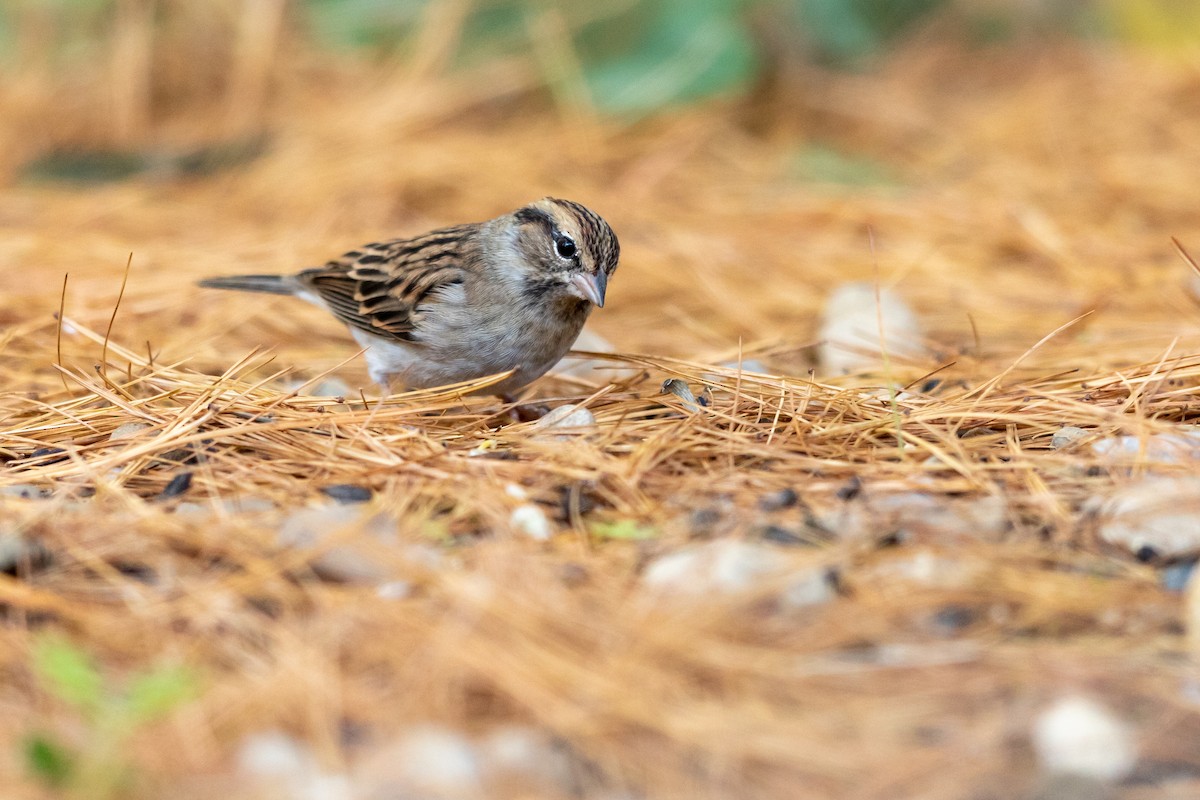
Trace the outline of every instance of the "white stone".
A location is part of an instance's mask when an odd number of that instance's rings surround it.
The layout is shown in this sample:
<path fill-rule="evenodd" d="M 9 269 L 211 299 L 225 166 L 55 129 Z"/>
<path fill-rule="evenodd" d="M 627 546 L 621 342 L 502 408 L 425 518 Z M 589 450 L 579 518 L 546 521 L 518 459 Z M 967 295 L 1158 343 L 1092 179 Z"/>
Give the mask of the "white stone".
<path fill-rule="evenodd" d="M 534 424 L 534 429 L 552 430 L 556 433 L 587 432 L 595 427 L 595 418 L 592 412 L 586 408 L 582 408 L 574 404 L 566 404 L 551 410 Z"/>
<path fill-rule="evenodd" d="M 190 501 L 182 501 L 175 507 L 174 512 L 177 517 L 203 517 L 211 515 L 211 507 L 207 505 Z"/>
<path fill-rule="evenodd" d="M 863 577 L 871 576 L 877 583 L 890 584 L 899 581 L 906 581 L 929 587 L 944 589 L 955 589 L 972 585 L 981 575 L 981 566 L 975 562 L 967 562 L 926 549 L 900 551 L 872 566 L 861 570 Z"/>
<path fill-rule="evenodd" d="M 1174 558 L 1200 553 L 1200 478 L 1149 476 L 1117 491 L 1099 505 L 1099 535 L 1102 540 L 1136 553 L 1149 546 L 1159 556 Z"/>
<path fill-rule="evenodd" d="M 395 520 L 385 515 L 366 512 L 361 505 L 331 505 L 298 509 L 287 516 L 281 524 L 278 539 L 281 546 L 292 548 L 318 548 L 311 563 L 312 569 L 327 579 L 353 583 L 365 583 L 382 581 L 394 576 L 375 555 L 375 549 L 370 544 L 355 540 L 355 534 L 370 536 L 387 545 L 396 546 L 398 542 Z M 323 546 L 323 540 L 335 536 L 339 540 L 331 546 Z"/>
<path fill-rule="evenodd" d="M 877 536 L 881 530 L 900 536 L 924 536 L 938 539 L 967 538 L 975 540 L 993 540 L 1002 535 L 1009 527 L 1007 502 L 998 495 L 957 498 L 917 491 L 885 495 L 868 495 L 843 506 L 828 508 L 819 516 L 823 525 L 840 538 L 867 538 Z"/>
<path fill-rule="evenodd" d="M 571 789 L 572 767 L 569 757 L 561 748 L 555 747 L 544 733 L 533 728 L 520 726 L 505 726 L 492 731 L 478 744 L 486 776 L 510 779 L 514 777 L 530 781 L 547 789 L 555 789 L 568 795 Z"/>
<path fill-rule="evenodd" d="M 40 544 L 32 543 L 16 532 L 0 531 L 0 570 L 9 570 L 27 560 L 34 559 L 46 554 Z"/>
<path fill-rule="evenodd" d="M 832 600 L 837 595 L 826 568 L 815 568 L 801 573 L 790 579 L 780 596 L 780 604 L 783 608 L 796 609 L 823 604 Z"/>
<path fill-rule="evenodd" d="M 397 600 L 406 599 L 412 595 L 412 585 L 409 581 L 401 580 L 385 581 L 376 587 L 376 595 L 382 599 L 393 600 Z"/>
<path fill-rule="evenodd" d="M 315 761 L 307 745 L 280 731 L 267 731 L 246 736 L 240 743 L 235 758 L 239 771 L 256 776 L 284 776 L 297 774 L 315 769 Z"/>
<path fill-rule="evenodd" d="M 510 516 L 510 525 L 531 538 L 540 541 L 549 540 L 553 534 L 552 528 L 545 514 L 539 506 L 531 503 L 525 503 L 513 509 Z"/>
<path fill-rule="evenodd" d="M 1071 774 L 1107 782 L 1119 780 L 1131 772 L 1137 760 L 1136 747 L 1129 728 L 1103 705 L 1085 697 L 1069 696 L 1060 699 L 1038 716 L 1032 732 L 1032 741 L 1043 770 L 1053 774 Z"/>
<path fill-rule="evenodd" d="M 308 746 L 279 731 L 270 731 L 245 737 L 235 756 L 239 771 L 250 783 L 257 784 L 262 796 L 284 800 L 352 800 L 354 796 L 350 780 L 347 775 L 322 771 Z"/>
<path fill-rule="evenodd" d="M 482 771 L 476 747 L 466 737 L 443 727 L 432 725 L 421 725 L 411 729 L 366 757 L 355 771 L 356 797 L 378 799 L 402 797 L 435 798 L 442 800 L 479 797 L 482 790 Z"/>
<path fill-rule="evenodd" d="M 110 434 L 109 441 L 119 441 L 133 438 L 144 431 L 152 428 L 148 423 L 139 421 L 130 421 L 119 426 Z"/>
<path fill-rule="evenodd" d="M 14 484 L 0 487 L 0 496 L 5 496 L 14 497 L 22 499 L 41 499 L 47 496 L 37 485 L 31 484 Z"/>
<path fill-rule="evenodd" d="M 1200 433 L 1186 430 L 1179 433 L 1160 433 L 1142 437 L 1129 435 L 1110 437 L 1093 442 L 1091 446 L 1094 453 L 1106 462 L 1120 464 L 1129 464 L 1140 463 L 1173 465 L 1200 459 Z"/>
<path fill-rule="evenodd" d="M 690 546 L 657 558 L 648 565 L 642 574 L 642 584 L 649 589 L 687 595 L 696 595 L 714 592 L 735 593 L 752 588 L 760 579 L 780 574 L 786 569 L 786 562 L 776 550 L 767 546 L 735 540 L 719 540 L 712 542 Z"/>
<path fill-rule="evenodd" d="M 922 354 L 920 325 L 916 313 L 891 289 L 880 289 L 877 295 L 875 284 L 865 283 L 842 284 L 827 299 L 819 335 L 818 358 L 825 372 L 834 375 L 877 369 L 882 365 L 882 354 L 884 350 L 892 357 L 913 358 Z"/>
<path fill-rule="evenodd" d="M 1051 445 L 1053 449 L 1058 450 L 1067 448 L 1075 444 L 1090 435 L 1090 431 L 1074 426 L 1064 426 L 1054 433 L 1051 440 Z"/>

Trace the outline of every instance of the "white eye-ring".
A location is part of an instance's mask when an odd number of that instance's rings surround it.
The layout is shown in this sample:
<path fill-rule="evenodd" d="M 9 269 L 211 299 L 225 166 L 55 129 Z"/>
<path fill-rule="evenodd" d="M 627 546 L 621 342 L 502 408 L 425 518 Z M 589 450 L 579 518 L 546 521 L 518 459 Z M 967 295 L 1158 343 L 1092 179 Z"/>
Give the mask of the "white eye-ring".
<path fill-rule="evenodd" d="M 573 259 L 577 252 L 577 247 L 574 241 L 570 237 L 564 236 L 559 236 L 555 241 L 555 248 L 558 255 L 564 259 Z"/>

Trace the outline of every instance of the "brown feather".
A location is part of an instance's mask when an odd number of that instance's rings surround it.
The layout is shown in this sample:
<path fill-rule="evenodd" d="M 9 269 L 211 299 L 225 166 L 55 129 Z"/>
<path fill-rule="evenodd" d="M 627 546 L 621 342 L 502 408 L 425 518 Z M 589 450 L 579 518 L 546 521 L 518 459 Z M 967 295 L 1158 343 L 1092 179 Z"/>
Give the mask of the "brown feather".
<path fill-rule="evenodd" d="M 478 226 L 466 225 L 437 230 L 412 239 L 398 239 L 370 245 L 332 260 L 323 266 L 303 271 L 297 277 L 299 282 L 319 295 L 342 322 L 372 334 L 409 341 L 415 341 L 414 332 L 422 314 L 421 306 L 439 288 L 462 282 L 466 251 L 475 244 Z"/>

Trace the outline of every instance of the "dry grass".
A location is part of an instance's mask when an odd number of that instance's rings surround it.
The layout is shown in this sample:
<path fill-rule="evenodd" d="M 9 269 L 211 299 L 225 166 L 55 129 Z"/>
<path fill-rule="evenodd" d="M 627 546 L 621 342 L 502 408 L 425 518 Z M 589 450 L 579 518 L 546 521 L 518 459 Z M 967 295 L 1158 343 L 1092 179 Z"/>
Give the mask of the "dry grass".
<path fill-rule="evenodd" d="M 50 500 L 0 499 L 3 526 L 41 542 L 53 560 L 1 578 L 1 781 L 10 797 L 38 796 L 14 754 L 28 729 L 48 727 L 69 742 L 80 734 L 74 715 L 35 684 L 28 655 L 39 630 L 64 629 L 118 680 L 139 665 L 182 660 L 204 675 L 203 696 L 131 741 L 141 797 L 262 797 L 233 772 L 232 755 L 244 734 L 280 727 L 308 741 L 328 770 L 363 764 L 398 731 L 429 720 L 478 734 L 515 721 L 550 733 L 578 756 L 578 792 L 626 789 L 650 797 L 1015 798 L 1040 782 L 1027 736 L 1037 709 L 1067 691 L 1097 695 L 1135 726 L 1143 761 L 1119 796 L 1144 798 L 1155 780 L 1194 794 L 1200 751 L 1183 605 L 1148 567 L 1096 543 L 1083 505 L 1146 469 L 1096 469 L 1090 450 L 1051 451 L 1048 440 L 1065 423 L 1107 434 L 1173 431 L 1196 417 L 1200 319 L 1171 237 L 1199 243 L 1193 174 L 1200 134 L 1195 71 L 1126 54 L 1052 49 L 979 59 L 928 47 L 899 57 L 878 77 L 802 76 L 752 107 L 715 105 L 627 128 L 540 108 L 519 65 L 498 69 L 493 81 L 310 69 L 283 81 L 269 113 L 270 150 L 246 168 L 201 179 L 132 182 L 84 190 L 13 184 L 0 190 L 0 486 L 33 483 L 54 491 Z M 597 416 L 594 432 L 549 440 L 496 401 L 434 391 L 388 399 L 312 397 L 285 384 L 333 372 L 353 387 L 368 385 L 348 335 L 303 304 L 206 293 L 191 284 L 205 274 L 293 270 L 384 234 L 487 217 L 548 193 L 580 199 L 607 216 L 623 240 L 623 264 L 595 326 L 641 375 L 625 382 L 546 380 L 535 390 L 537 403 L 584 402 Z M 645 561 L 705 536 L 759 539 L 774 524 L 815 545 L 778 550 L 785 564 L 836 571 L 838 599 L 801 610 L 778 604 L 778 582 L 696 602 L 654 602 L 638 584 Z M 808 374 L 819 309 L 828 290 L 846 280 L 877 279 L 911 299 L 931 333 L 929 358 L 847 378 Z M 395 515 L 405 544 L 435 544 L 442 561 L 431 566 L 352 529 L 341 536 L 414 590 L 404 599 L 381 597 L 373 585 L 324 582 L 312 570 L 316 550 L 281 547 L 275 533 L 287 508 L 327 502 L 318 488 L 346 482 L 372 488 L 371 510 Z M 798 143 L 822 137 L 888 166 L 899 186 L 855 191 L 804 184 L 789 172 Z M 952 510 L 991 497 L 998 522 L 910 525 L 898 543 L 883 501 L 918 489 Z M 548 543 L 530 540 L 511 524 L 515 484 L 546 511 L 558 534 Z M 657 389 L 666 376 L 712 387 L 711 406 L 694 411 Z M 596 536 L 596 523 L 627 521 L 647 527 L 654 537 L 631 543 Z M 798 507 L 764 512 L 759 498 L 785 486 L 800 492 Z M 275 509 L 233 514 L 221 499 L 266 497 Z M 772 375 L 712 366 L 739 356 L 761 358 Z M 105 337 L 130 251 L 134 261 L 110 338 Z M 183 498 L 159 497 L 181 471 L 193 476 Z M 493 796 L 547 796 L 547 789 L 496 785 Z M 109 441 L 116 427 L 137 420 L 150 426 L 132 439 Z M 65 326 L 55 322 L 65 272 Z M 181 499 L 210 509 L 176 514 Z"/>

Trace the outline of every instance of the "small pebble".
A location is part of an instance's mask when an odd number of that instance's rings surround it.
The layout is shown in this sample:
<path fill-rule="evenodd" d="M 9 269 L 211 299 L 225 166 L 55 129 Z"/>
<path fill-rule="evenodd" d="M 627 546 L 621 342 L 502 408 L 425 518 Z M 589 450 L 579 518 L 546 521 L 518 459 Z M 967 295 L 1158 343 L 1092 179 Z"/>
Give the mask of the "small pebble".
<path fill-rule="evenodd" d="M 1115 492 L 1099 504 L 1098 521 L 1098 535 L 1103 541 L 1126 549 L 1131 553 L 1171 560 L 1200 555 L 1200 478 L 1148 476 Z"/>
<path fill-rule="evenodd" d="M 642 584 L 650 589 L 684 595 L 702 595 L 714 592 L 734 593 L 750 589 L 762 578 L 783 572 L 787 568 L 778 551 L 763 545 L 734 540 L 720 540 L 683 548 L 653 560 L 645 569 L 642 576 Z"/>
<path fill-rule="evenodd" d="M 1187 588 L 1196 569 L 1197 562 L 1194 558 L 1168 565 L 1161 571 L 1160 582 L 1164 589 L 1173 592 L 1182 592 Z"/>
<path fill-rule="evenodd" d="M 271 511 L 276 508 L 275 504 L 266 498 L 250 495 L 242 495 L 225 498 L 222 502 L 231 513 L 240 514 L 247 514 Z"/>
<path fill-rule="evenodd" d="M 538 505 L 531 503 L 525 503 L 514 508 L 510 516 L 510 525 L 533 539 L 540 541 L 549 540 L 553 534 L 552 528 L 544 512 Z"/>
<path fill-rule="evenodd" d="M 905 540 L 920 537 L 936 540 L 997 540 L 1010 528 L 1007 500 L 998 495 L 985 495 L 977 497 L 954 497 L 917 491 L 907 491 L 896 494 L 884 495 L 874 494 L 838 508 L 827 509 L 821 522 L 824 529 L 837 532 L 838 538 L 849 539 L 856 538 L 865 539 L 878 538 L 882 533 Z"/>
<path fill-rule="evenodd" d="M 881 366 L 885 347 L 890 358 L 909 358 L 922 355 L 920 325 L 917 316 L 903 299 L 892 290 L 884 288 L 877 290 L 873 283 L 845 283 L 833 291 L 827 300 L 819 333 L 818 360 L 828 374 L 839 375 L 876 369 Z M 881 346 L 880 328 L 883 333 Z"/>
<path fill-rule="evenodd" d="M 481 740 L 478 747 L 485 775 L 490 779 L 512 779 L 531 784 L 530 789 L 538 788 L 568 796 L 573 794 L 574 774 L 573 764 L 567 752 L 553 743 L 545 733 L 533 728 L 513 725 L 495 729 Z"/>
<path fill-rule="evenodd" d="M 27 465 L 47 466 L 63 462 L 67 460 L 69 456 L 63 455 L 66 451 L 62 448 L 52 447 L 43 447 L 35 450 L 28 458 Z"/>
<path fill-rule="evenodd" d="M 595 426 L 595 418 L 592 412 L 586 408 L 580 407 L 574 404 L 565 404 L 552 410 L 534 424 L 534 428 L 544 430 L 552 430 L 556 433 L 574 433 L 587 432 Z"/>
<path fill-rule="evenodd" d="M 939 608 L 934 614 L 932 620 L 933 626 L 941 632 L 952 635 L 960 632 L 975 622 L 979 616 L 977 609 L 967 606 L 952 604 Z"/>
<path fill-rule="evenodd" d="M 8 486 L 0 487 L 0 496 L 5 496 L 14 497 L 22 499 L 43 499 L 49 496 L 49 492 L 45 491 L 40 487 L 33 484 L 13 484 Z"/>
<path fill-rule="evenodd" d="M 968 586 L 980 576 L 980 566 L 974 562 L 967 562 L 927 549 L 897 551 L 897 557 L 877 562 L 872 568 L 862 570 L 861 576 L 864 580 L 870 577 L 877 584 L 890 584 L 900 582 L 911 582 L 927 588 L 954 590 Z"/>
<path fill-rule="evenodd" d="M 689 519 L 689 525 L 693 536 L 707 536 L 711 534 L 721 519 L 721 514 L 717 509 L 709 507 L 695 509 L 691 513 Z"/>
<path fill-rule="evenodd" d="M 329 497 L 342 504 L 352 504 L 369 502 L 374 494 L 368 487 L 352 484 L 336 484 L 320 488 L 320 491 Z"/>
<path fill-rule="evenodd" d="M 305 772 L 313 768 L 315 764 L 312 754 L 307 745 L 280 731 L 268 731 L 247 736 L 242 740 L 235 757 L 239 770 L 250 775 L 284 777 Z"/>
<path fill-rule="evenodd" d="M 279 545 L 288 548 L 318 548 L 310 564 L 312 570 L 326 580 L 350 583 L 367 583 L 380 582 L 394 577 L 378 559 L 369 543 L 355 541 L 355 536 L 345 536 L 346 532 L 356 530 L 394 548 L 397 543 L 397 529 L 395 520 L 384 514 L 366 514 L 358 505 L 328 505 L 312 508 L 301 508 L 290 513 L 282 522 L 278 536 Z M 338 542 L 332 546 L 321 546 L 323 540 L 331 536 L 338 537 Z"/>
<path fill-rule="evenodd" d="M 1081 428 L 1073 426 L 1064 426 L 1052 435 L 1051 442 L 1051 447 L 1056 450 L 1062 450 L 1070 447 L 1089 436 L 1091 432 Z"/>
<path fill-rule="evenodd" d="M 863 484 L 860 478 L 856 475 L 854 475 L 836 491 L 836 498 L 843 501 L 849 501 L 858 497 L 861 492 Z"/>
<path fill-rule="evenodd" d="M 1091 699 L 1070 695 L 1060 699 L 1037 717 L 1032 732 L 1032 741 L 1043 770 L 1049 773 L 1074 775 L 1106 782 L 1118 781 L 1132 772 L 1137 760 L 1135 743 L 1129 728 L 1107 708 Z"/>
<path fill-rule="evenodd" d="M 315 757 L 307 745 L 282 732 L 274 731 L 246 736 L 235 755 L 239 771 L 250 781 L 258 783 L 268 794 L 262 795 L 283 800 L 352 800 L 355 796 L 349 777 L 339 773 L 327 773 L 321 770 Z"/>
<path fill-rule="evenodd" d="M 1180 433 L 1156 434 L 1144 437 L 1125 435 L 1105 438 L 1092 442 L 1091 449 L 1103 462 L 1111 464 L 1130 465 L 1137 463 L 1173 465 L 1200 460 L 1200 433 L 1188 430 Z"/>
<path fill-rule="evenodd" d="M 174 513 L 177 517 L 203 517 L 211 514 L 211 507 L 205 504 L 187 501 L 184 501 L 175 506 Z"/>
<path fill-rule="evenodd" d="M 382 599 L 395 600 L 405 599 L 411 596 L 414 588 L 410 582 L 402 580 L 385 581 L 376 587 L 376 596 Z"/>
<path fill-rule="evenodd" d="M 375 798 L 419 798 L 423 800 L 456 800 L 481 796 L 483 785 L 483 768 L 477 748 L 468 738 L 447 728 L 434 725 L 420 725 L 410 729 L 391 742 L 381 746 L 363 758 L 355 769 L 355 785 L 358 797 Z"/>
<path fill-rule="evenodd" d="M 760 498 L 758 505 L 760 509 L 766 512 L 771 512 L 793 507 L 799 500 L 799 495 L 795 490 L 789 487 L 766 495 Z"/>
<path fill-rule="evenodd" d="M 151 428 L 151 425 L 145 422 L 135 421 L 130 421 L 119 426 L 110 434 L 109 441 L 119 441 L 136 437 L 140 433 Z"/>
<path fill-rule="evenodd" d="M 759 534 L 763 540 L 787 546 L 804 546 L 813 544 L 812 539 L 807 539 L 783 527 L 775 525 L 769 525 L 762 528 L 759 532 Z"/>
<path fill-rule="evenodd" d="M 182 472 L 175 475 L 159 495 L 157 499 L 162 500 L 170 499 L 181 495 L 185 493 L 191 488 L 193 474 L 190 472 Z"/>
<path fill-rule="evenodd" d="M 837 574 L 829 569 L 823 567 L 810 569 L 802 572 L 790 580 L 780 596 L 780 604 L 782 608 L 793 610 L 824 604 L 836 598 Z"/>
<path fill-rule="evenodd" d="M 47 564 L 51 557 L 49 552 L 38 542 L 30 541 L 18 533 L 12 532 L 0 532 L 0 573 L 13 574 L 26 565 L 36 568 Z"/>

